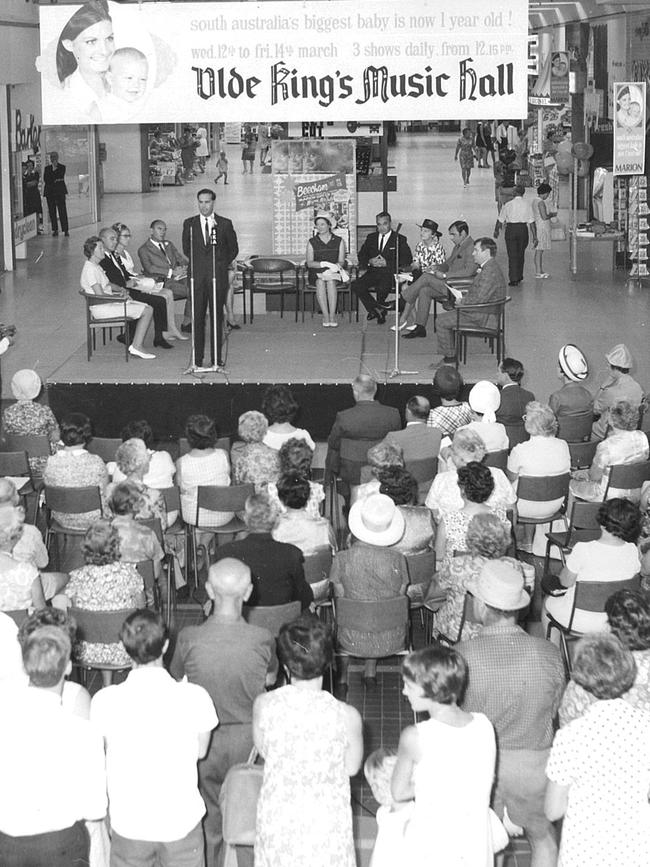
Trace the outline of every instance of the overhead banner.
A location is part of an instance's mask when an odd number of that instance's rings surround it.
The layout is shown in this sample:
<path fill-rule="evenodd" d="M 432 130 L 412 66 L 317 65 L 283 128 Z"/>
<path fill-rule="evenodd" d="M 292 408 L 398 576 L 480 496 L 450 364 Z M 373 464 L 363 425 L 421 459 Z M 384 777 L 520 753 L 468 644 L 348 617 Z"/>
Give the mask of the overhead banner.
<path fill-rule="evenodd" d="M 488 5 L 482 0 L 466 0 L 454 7 L 441 0 L 363 0 L 340 0 L 308 2 L 149 3 L 123 5 L 105 0 L 90 0 L 81 7 L 52 5 L 40 7 L 41 54 L 37 60 L 42 82 L 44 124 L 200 122 L 206 119 L 236 121 L 365 121 L 503 117 L 524 118 L 527 111 L 528 3 L 514 0 Z"/>
<path fill-rule="evenodd" d="M 645 170 L 646 88 L 646 82 L 619 82 L 613 84 L 615 113 L 614 126 L 614 158 L 613 175 L 643 175 Z"/>

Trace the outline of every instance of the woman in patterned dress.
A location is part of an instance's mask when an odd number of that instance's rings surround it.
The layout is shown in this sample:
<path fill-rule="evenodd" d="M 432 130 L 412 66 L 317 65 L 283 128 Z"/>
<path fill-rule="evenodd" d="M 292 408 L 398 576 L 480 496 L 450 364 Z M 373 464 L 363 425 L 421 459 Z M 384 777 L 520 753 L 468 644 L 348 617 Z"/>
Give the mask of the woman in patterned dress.
<path fill-rule="evenodd" d="M 405 275 L 403 279 L 409 282 L 413 279 L 412 283 L 404 293 L 406 303 L 399 322 L 399 330 L 411 331 L 415 329 L 414 321 L 409 324 L 410 320 L 414 320 L 413 309 L 421 289 L 425 285 L 430 285 L 434 282 L 432 276 L 438 267 L 446 262 L 446 253 L 440 241 L 441 234 L 438 230 L 438 222 L 427 218 L 419 226 L 421 239 L 416 246 L 410 270 L 411 276 Z"/>
<path fill-rule="evenodd" d="M 469 187 L 469 181 L 472 169 L 474 165 L 474 139 L 470 128 L 464 128 L 462 134 L 457 143 L 454 160 L 458 162 L 460 154 L 460 165 L 464 188 Z"/>
<path fill-rule="evenodd" d="M 54 455 L 60 436 L 59 425 L 50 407 L 35 402 L 42 388 L 42 381 L 36 372 L 30 369 L 23 369 L 16 372 L 11 381 L 11 390 L 17 402 L 4 409 L 2 420 L 2 429 L 6 435 L 47 435 L 50 441 L 50 453 Z M 41 477 L 47 460 L 46 456 L 29 458 L 31 471 Z"/>
<path fill-rule="evenodd" d="M 349 778 L 359 770 L 363 754 L 362 721 L 358 711 L 322 690 L 323 673 L 331 663 L 333 650 L 329 627 L 311 615 L 304 615 L 283 627 L 278 638 L 278 653 L 290 682 L 284 687 L 257 697 L 253 711 L 253 736 L 256 747 L 265 760 L 263 781 L 257 808 L 255 867 L 356 867 L 352 829 Z"/>

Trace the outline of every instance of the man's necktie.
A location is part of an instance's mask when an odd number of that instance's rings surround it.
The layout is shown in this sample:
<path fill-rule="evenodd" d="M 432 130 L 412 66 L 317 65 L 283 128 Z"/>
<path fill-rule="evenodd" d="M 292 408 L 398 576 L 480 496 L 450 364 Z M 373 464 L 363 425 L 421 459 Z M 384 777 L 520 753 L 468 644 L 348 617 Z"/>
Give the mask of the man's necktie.
<path fill-rule="evenodd" d="M 209 222 L 207 218 L 206 217 L 204 225 L 204 229 L 205 245 L 208 246 L 210 245 L 210 231 Z"/>
<path fill-rule="evenodd" d="M 168 263 L 171 267 L 171 261 L 168 255 L 164 244 L 161 242 L 159 245 L 160 249 Z"/>

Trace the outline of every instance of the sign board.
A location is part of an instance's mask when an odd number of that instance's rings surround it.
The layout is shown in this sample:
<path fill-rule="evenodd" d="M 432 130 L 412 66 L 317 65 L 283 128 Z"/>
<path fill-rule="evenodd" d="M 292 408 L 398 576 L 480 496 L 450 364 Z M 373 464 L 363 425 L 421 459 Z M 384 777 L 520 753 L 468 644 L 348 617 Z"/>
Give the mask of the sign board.
<path fill-rule="evenodd" d="M 300 4 L 286 0 L 263 2 L 123 4 L 91 0 L 81 7 L 50 5 L 40 7 L 41 54 L 36 62 L 42 77 L 43 124 L 136 123 L 227 121 L 349 121 L 400 120 L 502 117 L 526 117 L 528 50 L 528 3 L 506 0 L 491 8 L 481 0 L 466 0 L 452 8 L 442 0 L 363 0 L 321 0 Z"/>
<path fill-rule="evenodd" d="M 620 82 L 614 84 L 614 150 L 613 171 L 614 175 L 643 175 L 645 171 L 645 137 L 646 115 L 646 82 Z"/>
<path fill-rule="evenodd" d="M 36 212 L 29 215 L 15 220 L 14 223 L 14 246 L 17 247 L 29 239 L 37 236 L 38 222 Z"/>

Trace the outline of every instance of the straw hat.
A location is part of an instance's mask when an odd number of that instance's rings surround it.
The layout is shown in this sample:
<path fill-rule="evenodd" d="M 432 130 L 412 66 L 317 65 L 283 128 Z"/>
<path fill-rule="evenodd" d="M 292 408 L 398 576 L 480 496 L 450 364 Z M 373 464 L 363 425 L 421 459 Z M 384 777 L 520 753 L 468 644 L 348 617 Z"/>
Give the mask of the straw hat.
<path fill-rule="evenodd" d="M 490 422 L 495 422 L 496 418 L 495 414 L 500 405 L 500 394 L 496 385 L 492 382 L 483 380 L 476 383 L 470 391 L 468 401 L 471 409 L 478 413 L 483 415 L 485 421 Z"/>
<path fill-rule="evenodd" d="M 330 226 L 330 228 L 337 224 L 333 217 L 331 213 L 325 212 L 320 212 L 315 215 L 314 222 L 315 224 L 317 220 L 322 219 L 326 220 Z"/>
<path fill-rule="evenodd" d="M 506 562 L 498 560 L 492 560 L 485 563 L 478 577 L 468 583 L 467 588 L 473 596 L 491 607 L 505 611 L 513 611 L 527 607 L 530 603 L 530 597 L 524 588 L 524 581 L 523 572 Z"/>
<path fill-rule="evenodd" d="M 613 347 L 605 356 L 610 365 L 623 368 L 631 368 L 633 363 L 633 359 L 629 350 L 625 344 L 621 343 Z"/>
<path fill-rule="evenodd" d="M 405 528 L 405 519 L 389 496 L 377 493 L 358 501 L 351 507 L 348 518 L 349 531 L 359 540 L 371 544 L 384 547 L 392 545 L 401 539 Z"/>
<path fill-rule="evenodd" d="M 581 350 L 576 346 L 572 344 L 566 344 L 560 348 L 558 359 L 560 367 L 564 375 L 573 381 L 578 382 L 585 380 L 589 373 L 588 364 Z"/>

